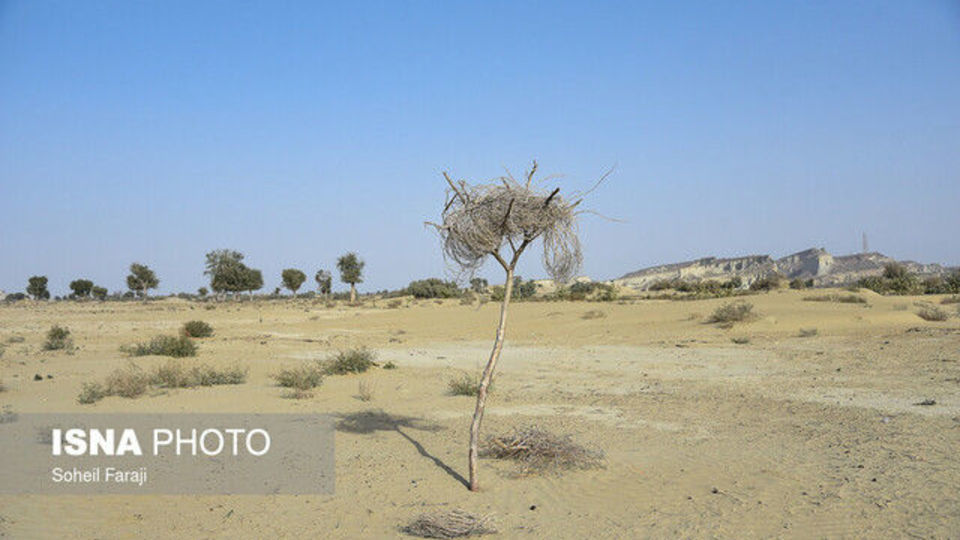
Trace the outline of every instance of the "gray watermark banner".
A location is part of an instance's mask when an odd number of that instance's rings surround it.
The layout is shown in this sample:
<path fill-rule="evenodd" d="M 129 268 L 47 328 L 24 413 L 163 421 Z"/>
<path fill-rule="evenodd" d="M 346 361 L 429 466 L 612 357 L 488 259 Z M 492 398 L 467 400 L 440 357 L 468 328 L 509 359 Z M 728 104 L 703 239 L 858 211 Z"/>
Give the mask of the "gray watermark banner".
<path fill-rule="evenodd" d="M 7 414 L 0 418 L 0 494 L 332 494 L 334 490 L 334 420 L 327 415 L 245 414 Z"/>

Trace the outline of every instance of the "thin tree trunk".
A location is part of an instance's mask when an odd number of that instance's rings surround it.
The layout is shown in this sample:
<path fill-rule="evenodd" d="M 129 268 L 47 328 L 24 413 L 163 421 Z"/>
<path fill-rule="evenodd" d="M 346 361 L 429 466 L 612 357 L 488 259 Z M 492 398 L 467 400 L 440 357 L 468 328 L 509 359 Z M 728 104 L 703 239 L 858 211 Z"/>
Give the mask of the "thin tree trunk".
<path fill-rule="evenodd" d="M 474 491 L 479 491 L 478 468 L 478 458 L 479 432 L 483 416 L 488 391 L 496 365 L 501 353 L 504 344 L 507 314 L 513 288 L 513 266 L 507 270 L 504 291 L 504 297 L 501 305 L 500 318 L 494 346 L 487 364 L 483 372 L 479 387 L 476 406 L 471 425 L 469 455 L 469 490 Z"/>
<path fill-rule="evenodd" d="M 357 303 L 356 302 L 356 293 L 355 284 L 351 282 L 351 287 L 350 300 L 351 304 Z"/>

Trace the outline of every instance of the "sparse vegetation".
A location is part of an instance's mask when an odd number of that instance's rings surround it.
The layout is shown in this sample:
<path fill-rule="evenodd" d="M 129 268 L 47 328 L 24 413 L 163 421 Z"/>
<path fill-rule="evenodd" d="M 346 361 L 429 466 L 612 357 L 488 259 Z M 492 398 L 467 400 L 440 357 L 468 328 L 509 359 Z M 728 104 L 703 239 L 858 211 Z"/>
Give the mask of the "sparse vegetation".
<path fill-rule="evenodd" d="M 70 336 L 71 332 L 68 328 L 57 325 L 53 325 L 48 331 L 46 335 L 46 340 L 43 345 L 43 350 L 67 350 L 72 349 L 73 345 L 72 339 Z"/>
<path fill-rule="evenodd" d="M 13 335 L 15 336 L 11 336 L 7 339 L 7 343 L 12 344 L 20 343 L 24 343 L 25 341 L 25 337 L 18 335 Z"/>
<path fill-rule="evenodd" d="M 340 375 L 354 373 L 362 373 L 366 371 L 371 367 L 375 365 L 375 353 L 371 350 L 363 347 L 338 352 L 325 363 L 325 373 L 333 375 Z"/>
<path fill-rule="evenodd" d="M 778 274 L 772 274 L 758 279 L 751 283 L 749 289 L 752 291 L 767 291 L 779 289 L 785 279 L 784 277 Z"/>
<path fill-rule="evenodd" d="M 924 320 L 934 322 L 939 322 L 946 321 L 949 317 L 948 312 L 931 304 L 919 304 L 918 307 L 917 315 Z"/>
<path fill-rule="evenodd" d="M 750 320 L 755 316 L 752 311 L 753 305 L 746 302 L 739 301 L 725 304 L 715 310 L 708 320 L 711 323 L 719 323 L 732 324 L 736 322 L 742 322 Z"/>
<path fill-rule="evenodd" d="M 365 380 L 361 380 L 358 384 L 358 399 L 364 402 L 368 402 L 372 400 L 374 392 L 373 386 L 370 382 Z"/>
<path fill-rule="evenodd" d="M 595 468 L 603 466 L 603 452 L 590 450 L 573 442 L 569 435 L 559 436 L 537 426 L 512 431 L 508 434 L 487 438 L 480 456 L 498 459 L 506 459 L 514 461 L 519 465 L 521 475 L 535 474 L 562 470 Z"/>
<path fill-rule="evenodd" d="M 827 294 L 811 296 L 806 296 L 802 298 L 803 301 L 818 302 L 832 302 L 858 304 L 867 304 L 867 300 L 861 296 L 854 294 L 841 295 L 836 293 L 830 293 L 832 294 Z"/>
<path fill-rule="evenodd" d="M 196 355 L 197 351 L 197 347 L 190 337 L 183 335 L 177 336 L 159 335 L 152 338 L 149 342 L 143 343 L 138 343 L 132 346 L 127 346 L 121 347 L 121 351 L 131 356 L 135 357 L 152 355 L 163 356 L 168 356 L 177 358 L 182 357 L 191 357 Z"/>
<path fill-rule="evenodd" d="M 924 285 L 916 275 L 909 272 L 905 266 L 899 263 L 889 263 L 884 266 L 883 275 L 863 278 L 856 283 L 860 287 L 869 289 L 880 294 L 907 295 L 922 294 L 924 291 Z"/>
<path fill-rule="evenodd" d="M 491 526 L 489 517 L 479 517 L 462 510 L 455 509 L 422 514 L 418 516 L 407 525 L 400 528 L 402 533 L 423 538 L 432 538 L 441 539 L 458 538 L 479 535 L 492 534 L 498 532 Z"/>
<path fill-rule="evenodd" d="M 324 364 L 318 361 L 314 361 L 298 367 L 284 369 L 272 376 L 279 386 L 302 391 L 307 391 L 320 386 L 323 380 L 325 372 Z"/>
<path fill-rule="evenodd" d="M 743 336 L 736 336 L 738 337 L 733 337 L 732 336 L 731 341 L 736 344 L 747 344 L 751 341 L 749 337 Z"/>
<path fill-rule="evenodd" d="M 581 315 L 581 319 L 588 320 L 598 319 L 606 317 L 606 313 L 600 310 L 591 310 L 586 312 Z"/>
<path fill-rule="evenodd" d="M 818 328 L 801 328 L 798 333 L 798 337 L 804 338 L 818 336 Z"/>
<path fill-rule="evenodd" d="M 479 391 L 480 381 L 480 377 L 464 373 L 459 377 L 448 380 L 448 386 L 449 394 L 453 396 L 477 396 Z"/>
<path fill-rule="evenodd" d="M 84 404 L 91 404 L 109 396 L 132 398 L 141 396 L 152 386 L 160 388 L 191 388 L 199 386 L 230 385 L 241 384 L 246 381 L 247 369 L 236 366 L 220 369 L 204 364 L 187 367 L 182 362 L 171 360 L 151 373 L 145 372 L 133 364 L 113 371 L 106 379 L 104 383 L 92 382 L 83 383 L 77 402 Z"/>
<path fill-rule="evenodd" d="M 398 368 L 397 367 L 397 365 L 391 361 L 387 361 L 389 362 L 384 363 L 382 367 L 382 369 L 390 370 Z"/>
<path fill-rule="evenodd" d="M 791 289 L 800 290 L 813 287 L 813 280 L 809 279 L 805 280 L 800 278 L 795 278 L 790 281 L 789 286 Z"/>
<path fill-rule="evenodd" d="M 192 320 L 184 324 L 182 328 L 182 334 L 188 337 L 195 338 L 205 338 L 213 335 L 213 328 L 206 322 L 198 320 Z"/>

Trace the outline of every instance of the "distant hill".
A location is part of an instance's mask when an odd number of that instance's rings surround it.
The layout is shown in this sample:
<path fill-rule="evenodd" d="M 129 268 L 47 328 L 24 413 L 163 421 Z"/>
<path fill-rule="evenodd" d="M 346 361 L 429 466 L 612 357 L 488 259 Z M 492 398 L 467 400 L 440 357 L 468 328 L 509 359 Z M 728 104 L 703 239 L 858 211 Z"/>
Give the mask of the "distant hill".
<path fill-rule="evenodd" d="M 612 281 L 617 285 L 638 290 L 646 290 L 656 281 L 678 279 L 690 281 L 711 280 L 725 280 L 739 276 L 745 285 L 767 276 L 778 273 L 789 279 L 813 280 L 814 286 L 840 286 L 849 285 L 864 277 L 881 274 L 886 263 L 898 262 L 907 267 L 909 271 L 924 276 L 942 275 L 949 270 L 938 264 L 923 264 L 912 261 L 899 261 L 877 252 L 837 256 L 832 255 L 822 248 L 811 248 L 776 260 L 768 255 L 754 255 L 732 258 L 721 258 L 709 257 L 696 260 L 650 267 L 629 273 Z"/>

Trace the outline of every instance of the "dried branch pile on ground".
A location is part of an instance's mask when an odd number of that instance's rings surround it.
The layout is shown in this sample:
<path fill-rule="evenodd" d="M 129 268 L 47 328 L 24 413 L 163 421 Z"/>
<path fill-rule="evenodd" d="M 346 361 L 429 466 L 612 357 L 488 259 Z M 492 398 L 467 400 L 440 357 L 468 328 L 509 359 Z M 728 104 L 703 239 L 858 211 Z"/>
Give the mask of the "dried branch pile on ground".
<path fill-rule="evenodd" d="M 557 435 L 538 427 L 523 428 L 504 435 L 487 438 L 480 456 L 498 459 L 508 459 L 517 462 L 523 475 L 574 469 L 586 469 L 602 467 L 604 458 L 602 452 L 589 449 L 573 442 L 569 435 Z"/>
<path fill-rule="evenodd" d="M 497 531 L 491 526 L 489 517 L 479 517 L 462 510 L 456 509 L 452 510 L 421 514 L 409 524 L 401 528 L 401 532 L 410 535 L 425 538 L 455 538 L 496 533 Z"/>

